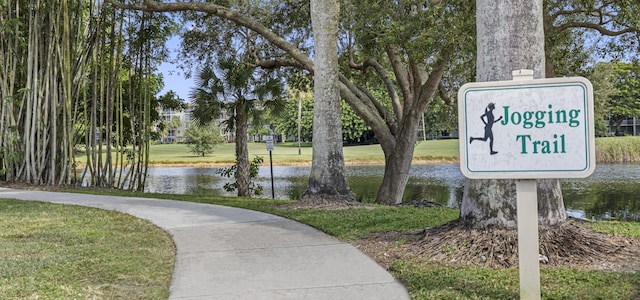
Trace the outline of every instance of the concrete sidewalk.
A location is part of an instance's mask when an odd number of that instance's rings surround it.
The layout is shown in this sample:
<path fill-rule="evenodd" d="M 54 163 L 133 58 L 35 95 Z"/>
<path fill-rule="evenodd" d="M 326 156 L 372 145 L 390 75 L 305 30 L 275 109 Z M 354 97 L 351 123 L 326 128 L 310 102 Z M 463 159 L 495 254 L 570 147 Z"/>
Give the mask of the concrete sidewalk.
<path fill-rule="evenodd" d="M 170 291 L 170 299 L 386 299 L 409 299 L 406 289 L 381 267 L 355 248 L 308 226 L 276 216 L 248 210 L 213 205 L 165 200 L 36 191 L 28 191 L 0 188 L 0 198 L 11 198 L 87 206 L 122 212 L 150 221 L 171 234 L 176 245 L 177 255 Z"/>

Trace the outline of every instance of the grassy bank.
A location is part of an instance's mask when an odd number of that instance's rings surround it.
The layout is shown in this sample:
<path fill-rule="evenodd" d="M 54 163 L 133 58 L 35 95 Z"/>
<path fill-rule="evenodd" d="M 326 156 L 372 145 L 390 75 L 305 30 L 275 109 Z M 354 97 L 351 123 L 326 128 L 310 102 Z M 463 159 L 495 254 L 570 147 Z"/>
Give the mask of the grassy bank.
<path fill-rule="evenodd" d="M 156 165 L 229 165 L 235 161 L 235 144 L 226 143 L 217 146 L 213 153 L 204 157 L 193 155 L 185 144 L 156 144 L 150 146 L 150 164 Z M 596 138 L 596 159 L 598 163 L 615 163 L 640 162 L 640 137 L 609 137 L 609 138 Z M 458 140 L 430 140 L 417 142 L 414 152 L 414 163 L 443 162 L 458 162 L 459 150 Z M 312 159 L 312 149 L 310 143 L 303 143 L 299 155 L 297 143 L 277 143 L 272 154 L 273 164 L 280 165 L 310 164 Z M 364 145 L 360 146 L 347 146 L 343 148 L 345 163 L 350 164 L 384 164 L 384 155 L 380 145 Z M 269 163 L 269 154 L 264 143 L 248 143 L 250 158 L 256 155 L 261 156 L 265 159 L 264 165 Z M 85 157 L 79 154 L 78 162 L 83 164 Z"/>
<path fill-rule="evenodd" d="M 192 154 L 186 144 L 155 144 L 150 146 L 150 164 L 156 165 L 231 165 L 235 160 L 235 144 L 225 143 L 217 146 L 213 153 L 203 157 Z M 598 163 L 611 163 L 640 162 L 640 137 L 610 137 L 596 139 L 596 159 Z M 416 145 L 413 157 L 415 163 L 444 162 L 458 162 L 459 148 L 458 139 L 449 140 L 435 140 L 419 141 Z M 312 159 L 312 150 L 311 143 L 303 143 L 299 151 L 297 143 L 286 142 L 288 143 L 276 143 L 272 156 L 274 164 L 281 165 L 310 164 Z M 360 146 L 345 146 L 343 150 L 346 164 L 384 164 L 384 155 L 380 145 L 364 145 Z M 252 143 L 248 144 L 250 158 L 256 155 L 265 157 L 265 165 L 269 163 L 269 153 L 266 149 L 265 143 Z M 81 154 L 76 157 L 78 163 L 83 164 L 87 158 Z"/>
<path fill-rule="evenodd" d="M 235 143 L 225 143 L 217 146 L 212 154 L 205 156 L 197 156 L 190 152 L 187 144 L 154 144 L 150 146 L 150 165 L 171 165 L 175 166 L 190 165 L 232 165 L 235 161 Z M 456 161 L 458 156 L 458 147 L 457 140 L 444 140 L 440 141 L 421 141 L 416 146 L 414 156 L 415 162 L 436 161 Z M 304 143 L 299 151 L 297 143 L 276 143 L 271 154 L 274 165 L 289 165 L 310 164 L 312 160 L 312 148 L 310 143 Z M 343 150 L 345 162 L 349 164 L 384 164 L 384 155 L 380 145 L 364 145 L 360 146 L 345 146 Z M 256 143 L 250 142 L 248 146 L 250 158 L 257 155 L 264 157 L 264 165 L 269 164 L 269 153 L 266 149 L 266 143 Z M 86 162 L 86 157 L 81 152 L 76 155 L 77 164 L 82 165 Z"/>
<path fill-rule="evenodd" d="M 596 162 L 620 163 L 640 162 L 640 137 L 618 137 L 596 138 Z"/>
<path fill-rule="evenodd" d="M 0 204 L 0 299 L 164 299 L 168 297 L 175 253 L 173 243 L 168 234 L 148 222 L 115 212 L 83 207 L 3 199 Z"/>

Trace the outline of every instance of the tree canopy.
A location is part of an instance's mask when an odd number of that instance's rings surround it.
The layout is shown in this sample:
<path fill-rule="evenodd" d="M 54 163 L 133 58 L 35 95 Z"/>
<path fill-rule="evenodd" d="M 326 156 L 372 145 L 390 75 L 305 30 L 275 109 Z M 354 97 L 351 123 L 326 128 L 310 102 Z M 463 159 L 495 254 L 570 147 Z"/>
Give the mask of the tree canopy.
<path fill-rule="evenodd" d="M 210 124 L 204 125 L 193 123 L 185 132 L 185 134 L 187 145 L 192 153 L 203 157 L 214 152 L 216 145 L 225 141 L 224 137 L 220 133 L 220 128 L 216 125 L 212 123 Z"/>

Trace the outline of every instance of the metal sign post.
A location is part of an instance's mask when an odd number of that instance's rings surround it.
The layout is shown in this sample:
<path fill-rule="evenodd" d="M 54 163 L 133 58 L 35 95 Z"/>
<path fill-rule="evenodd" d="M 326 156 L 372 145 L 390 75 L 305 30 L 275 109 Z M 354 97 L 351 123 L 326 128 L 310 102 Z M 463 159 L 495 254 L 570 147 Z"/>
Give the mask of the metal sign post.
<path fill-rule="evenodd" d="M 460 167 L 463 174 L 470 179 L 516 179 L 517 217 L 520 293 L 521 299 L 540 299 L 540 277 L 537 188 L 536 178 L 582 178 L 591 175 L 595 169 L 595 141 L 592 85 L 586 78 L 577 77 L 533 80 L 533 70 L 517 70 L 512 73 L 513 81 L 471 83 L 463 85 L 458 93 L 459 109 Z"/>
<path fill-rule="evenodd" d="M 272 199 L 275 199 L 274 181 L 273 174 L 272 153 L 274 149 L 274 142 L 273 137 L 272 135 L 268 135 L 267 137 L 266 135 L 266 150 L 269 151 L 270 170 L 271 182 Z"/>

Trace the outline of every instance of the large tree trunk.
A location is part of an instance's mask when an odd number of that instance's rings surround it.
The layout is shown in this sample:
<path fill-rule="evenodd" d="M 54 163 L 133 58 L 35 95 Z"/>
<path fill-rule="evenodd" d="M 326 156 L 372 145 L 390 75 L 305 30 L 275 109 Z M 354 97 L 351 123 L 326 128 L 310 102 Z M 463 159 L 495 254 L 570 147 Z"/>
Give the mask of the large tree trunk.
<path fill-rule="evenodd" d="M 544 78 L 545 70 L 544 36 L 542 14 L 542 0 L 532 0 L 516 2 L 504 0 L 491 0 L 487 1 L 477 1 L 477 81 L 511 80 L 511 71 L 521 69 L 534 69 L 534 78 Z M 460 214 L 460 218 L 468 224 L 477 227 L 497 226 L 502 227 L 516 227 L 515 181 L 511 180 L 472 180 L 466 179 Z M 559 180 L 538 180 L 537 188 L 539 221 L 543 224 L 550 225 L 565 221 L 566 217 Z"/>
<path fill-rule="evenodd" d="M 403 127 L 392 142 L 391 141 L 381 142 L 381 146 L 385 155 L 385 170 L 382 183 L 378 191 L 376 198 L 376 203 L 389 205 L 393 205 L 402 203 L 405 189 L 407 184 L 417 137 L 416 131 L 419 121 L 419 114 L 410 112 L 405 115 Z"/>
<path fill-rule="evenodd" d="M 248 125 L 247 110 L 240 103 L 236 109 L 235 132 L 236 170 L 235 177 L 238 195 L 240 197 L 251 197 L 250 188 L 250 166 L 248 154 L 247 139 L 247 129 Z"/>
<path fill-rule="evenodd" d="M 400 142 L 393 150 L 386 150 L 383 148 L 385 155 L 385 170 L 382 183 L 378 190 L 376 198 L 376 203 L 389 205 L 402 204 L 404 192 L 409 178 L 409 172 L 411 165 L 414 150 L 415 138 L 408 137 L 404 136 L 405 140 Z"/>
<path fill-rule="evenodd" d="M 314 35 L 315 63 L 314 80 L 314 102 L 312 167 L 308 187 L 303 196 L 303 201 L 317 202 L 336 201 L 354 201 L 354 195 L 349 188 L 346 176 L 342 146 L 342 131 L 339 88 L 338 83 L 337 37 L 338 27 L 339 5 L 337 0 L 311 0 L 311 18 Z"/>

